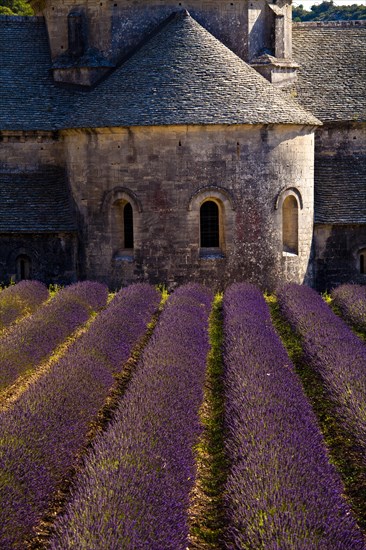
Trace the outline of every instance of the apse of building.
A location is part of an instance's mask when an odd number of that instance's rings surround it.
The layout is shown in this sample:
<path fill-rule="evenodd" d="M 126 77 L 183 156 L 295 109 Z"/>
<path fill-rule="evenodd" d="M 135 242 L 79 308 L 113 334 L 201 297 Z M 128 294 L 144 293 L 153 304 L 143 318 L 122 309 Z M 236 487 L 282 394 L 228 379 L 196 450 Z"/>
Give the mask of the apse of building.
<path fill-rule="evenodd" d="M 199 281 L 218 289 L 236 280 L 249 280 L 270 291 L 282 281 L 304 282 L 322 290 L 347 281 L 366 282 L 365 79 L 365 23 L 291 24 L 291 3 L 284 1 L 271 4 L 264 0 L 226 2 L 195 0 L 184 2 L 122 0 L 78 3 L 47 0 L 33 3 L 39 14 L 35 17 L 0 17 L 0 43 L 4 52 L 4 107 L 1 115 L 0 178 L 0 281 L 36 278 L 49 283 L 65 283 L 85 278 L 105 281 L 113 289 L 139 280 L 165 284 L 170 288 L 188 281 Z"/>

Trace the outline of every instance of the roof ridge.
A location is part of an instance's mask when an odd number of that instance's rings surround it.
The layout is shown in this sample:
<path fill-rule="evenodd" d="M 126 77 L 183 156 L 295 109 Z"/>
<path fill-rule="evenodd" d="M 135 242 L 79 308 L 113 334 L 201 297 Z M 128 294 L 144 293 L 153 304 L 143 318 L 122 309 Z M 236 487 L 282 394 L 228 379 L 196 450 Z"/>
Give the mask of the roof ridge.
<path fill-rule="evenodd" d="M 340 28 L 363 27 L 366 27 L 366 20 L 348 20 L 346 21 L 311 21 L 293 22 L 293 27 L 300 28 L 333 28 L 331 27 Z"/>

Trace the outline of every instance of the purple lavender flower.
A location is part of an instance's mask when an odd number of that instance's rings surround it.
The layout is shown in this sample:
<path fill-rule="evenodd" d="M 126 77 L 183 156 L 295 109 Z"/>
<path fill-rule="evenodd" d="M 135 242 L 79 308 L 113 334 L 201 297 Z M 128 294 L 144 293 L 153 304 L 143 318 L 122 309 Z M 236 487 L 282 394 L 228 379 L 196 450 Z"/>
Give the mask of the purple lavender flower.
<path fill-rule="evenodd" d="M 365 547 L 362 535 L 359 531 L 342 496 L 342 484 L 333 466 L 329 463 L 326 449 L 313 412 L 303 392 L 300 381 L 282 344 L 272 326 L 268 308 L 259 290 L 248 284 L 234 284 L 224 294 L 224 353 L 226 409 L 225 413 L 226 439 L 225 445 L 231 466 L 226 485 L 225 499 L 228 518 L 228 526 L 223 543 L 224 548 L 300 550 L 320 549 L 359 550 Z"/>
<path fill-rule="evenodd" d="M 52 370 L 36 381 L 21 397 L 12 408 L 0 414 L 0 466 L 1 472 L 0 495 L 0 548 L 23 548 L 24 537 L 31 534 L 32 529 L 45 513 L 55 491 L 72 465 L 76 455 L 85 444 L 90 425 L 103 405 L 114 380 L 113 374 L 119 372 L 130 355 L 134 346 L 144 333 L 150 320 L 160 301 L 160 294 L 148 285 L 140 284 L 123 289 L 91 325 L 88 333 L 80 337 L 63 358 L 53 365 Z"/>
<path fill-rule="evenodd" d="M 345 427 L 355 435 L 361 445 L 366 458 L 366 412 L 365 408 L 366 390 L 366 346 L 351 330 L 342 319 L 338 317 L 315 291 L 305 286 L 293 285 L 287 285 L 278 292 L 278 299 L 282 312 L 301 337 L 305 354 L 308 361 L 321 376 L 328 392 L 336 406 L 338 414 Z"/>
<path fill-rule="evenodd" d="M 44 284 L 38 281 L 32 281 L 24 280 L 15 285 L 8 287 L 1 292 L 0 297 L 0 331 L 10 326 L 11 324 L 20 319 L 27 314 L 33 313 L 42 303 L 48 299 L 49 295 L 48 290 Z"/>
<path fill-rule="evenodd" d="M 344 284 L 333 290 L 331 296 L 334 301 L 335 305 L 339 307 L 345 319 L 359 329 L 366 332 L 366 286 L 364 286 L 353 284 Z"/>
<path fill-rule="evenodd" d="M 32 315 L 25 319 L 2 337 L 0 341 L 0 390 L 15 382 L 18 376 L 35 368 L 40 362 L 48 357 L 57 345 L 61 344 L 75 329 L 86 321 L 92 311 L 98 310 L 106 304 L 108 293 L 107 286 L 94 282 L 85 282 L 72 285 L 62 290 L 50 301 L 41 307 Z"/>
<path fill-rule="evenodd" d="M 84 470 L 77 479 L 72 500 L 65 513 L 57 522 L 57 535 L 51 542 L 52 549 L 83 548 L 98 550 L 102 548 L 117 549 L 179 550 L 187 547 L 188 534 L 187 515 L 190 491 L 193 485 L 196 471 L 192 447 L 197 442 L 201 429 L 198 413 L 203 397 L 206 357 L 208 350 L 208 318 L 212 297 L 210 292 L 197 285 L 188 285 L 178 289 L 169 299 L 139 365 L 136 373 L 108 431 L 96 439 L 91 453 L 86 457 Z"/>

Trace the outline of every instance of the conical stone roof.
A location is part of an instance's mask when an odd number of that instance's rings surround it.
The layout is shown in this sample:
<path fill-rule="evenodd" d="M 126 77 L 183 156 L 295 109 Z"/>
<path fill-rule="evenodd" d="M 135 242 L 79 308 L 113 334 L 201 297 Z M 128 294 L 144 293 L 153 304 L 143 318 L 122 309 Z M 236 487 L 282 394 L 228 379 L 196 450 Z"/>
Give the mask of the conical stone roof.
<path fill-rule="evenodd" d="M 282 91 L 275 88 L 187 14 L 183 12 L 170 16 L 160 28 L 116 68 L 91 89 L 56 83 L 52 78 L 51 61 L 44 18 L 0 17 L 0 46 L 3 54 L 0 70 L 2 109 L 0 113 L 0 130 L 56 130 L 60 129 L 158 125 L 259 124 L 319 124 L 318 120 Z M 14 42 L 24 45 L 19 49 L 14 49 Z"/>
<path fill-rule="evenodd" d="M 320 122 L 311 114 L 307 112 L 294 100 L 272 85 L 201 26 L 185 11 L 170 18 L 164 26 L 113 73 L 95 88 L 79 96 L 70 127 L 91 127 L 192 124 L 305 124 L 316 125 Z"/>

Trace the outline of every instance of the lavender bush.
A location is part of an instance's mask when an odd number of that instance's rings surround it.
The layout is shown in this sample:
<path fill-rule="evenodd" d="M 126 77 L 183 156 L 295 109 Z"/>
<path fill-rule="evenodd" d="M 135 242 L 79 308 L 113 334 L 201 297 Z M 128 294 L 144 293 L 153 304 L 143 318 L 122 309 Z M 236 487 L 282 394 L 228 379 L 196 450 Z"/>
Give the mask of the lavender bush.
<path fill-rule="evenodd" d="M 357 328 L 363 331 L 366 331 L 366 286 L 351 284 L 344 284 L 333 290 L 331 296 L 336 306 L 340 308 L 342 314 L 346 320 Z"/>
<path fill-rule="evenodd" d="M 231 466 L 226 485 L 225 500 L 228 517 L 228 525 L 223 546 L 230 549 L 301 550 L 346 550 L 365 548 L 364 541 L 342 497 L 342 484 L 333 466 L 329 463 L 326 449 L 313 412 L 303 392 L 300 381 L 281 342 L 272 326 L 268 308 L 259 290 L 248 284 L 234 284 L 224 294 L 223 308 L 224 318 L 224 353 L 226 408 L 225 417 L 227 453 Z"/>
<path fill-rule="evenodd" d="M 94 282 L 83 282 L 69 286 L 62 290 L 49 302 L 37 310 L 34 314 L 17 325 L 0 340 L 0 390 L 12 384 L 19 375 L 32 370 L 43 360 L 49 356 L 56 346 L 62 343 L 74 330 L 88 319 L 91 312 L 101 309 L 106 303 L 108 294 L 107 286 Z"/>
<path fill-rule="evenodd" d="M 97 439 L 85 462 L 85 468 L 78 478 L 72 500 L 65 513 L 56 524 L 57 534 L 51 545 L 52 549 L 85 548 L 89 550 L 114 549 L 135 550 L 145 548 L 149 550 L 186 550 L 188 537 L 187 513 L 190 491 L 194 483 L 195 466 L 192 448 L 201 430 L 198 413 L 203 397 L 206 357 L 209 348 L 207 331 L 210 306 L 212 299 L 211 293 L 198 285 L 188 285 L 178 289 L 168 300 L 157 327 L 144 353 L 135 376 L 122 402 L 108 431 Z"/>
<path fill-rule="evenodd" d="M 305 286 L 292 284 L 287 285 L 278 292 L 278 299 L 281 310 L 292 326 L 302 338 L 304 352 L 308 361 L 321 376 L 328 392 L 336 406 L 339 417 L 347 429 L 355 435 L 361 445 L 366 458 L 366 346 L 351 330 L 342 319 L 338 317 L 315 291 Z"/>
<path fill-rule="evenodd" d="M 27 314 L 33 313 L 42 303 L 48 299 L 49 295 L 48 290 L 44 284 L 38 281 L 32 281 L 24 280 L 15 285 L 10 286 L 3 290 L 0 295 L 0 332 Z"/>
<path fill-rule="evenodd" d="M 0 548 L 24 547 L 22 542 L 45 512 L 50 503 L 52 496 L 73 463 L 76 454 L 85 443 L 90 424 L 103 404 L 114 381 L 113 374 L 120 370 L 137 342 L 145 332 L 149 322 L 160 301 L 160 294 L 150 286 L 141 284 L 124 289 L 95 320 L 87 333 L 78 340 L 64 357 L 52 367 L 50 372 L 41 378 L 26 391 L 12 409 L 0 414 L 0 462 L 1 472 L 0 495 Z"/>

